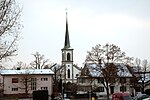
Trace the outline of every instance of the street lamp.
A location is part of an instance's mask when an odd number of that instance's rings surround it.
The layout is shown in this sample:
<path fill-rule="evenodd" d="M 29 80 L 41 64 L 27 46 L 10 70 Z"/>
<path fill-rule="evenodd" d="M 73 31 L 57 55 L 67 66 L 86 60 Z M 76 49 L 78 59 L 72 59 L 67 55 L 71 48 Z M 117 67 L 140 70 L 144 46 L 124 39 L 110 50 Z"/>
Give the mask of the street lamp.
<path fill-rule="evenodd" d="M 93 99 L 92 98 L 92 86 L 90 86 L 89 93 L 89 100 Z"/>
<path fill-rule="evenodd" d="M 62 75 L 60 73 L 60 80 L 61 88 L 62 100 L 64 98 L 63 93 L 63 84 Z"/>
<path fill-rule="evenodd" d="M 89 92 L 89 100 L 91 100 L 91 89 Z"/>
<path fill-rule="evenodd" d="M 145 75 L 145 71 L 142 76 L 142 93 L 144 93 L 144 87 Z"/>

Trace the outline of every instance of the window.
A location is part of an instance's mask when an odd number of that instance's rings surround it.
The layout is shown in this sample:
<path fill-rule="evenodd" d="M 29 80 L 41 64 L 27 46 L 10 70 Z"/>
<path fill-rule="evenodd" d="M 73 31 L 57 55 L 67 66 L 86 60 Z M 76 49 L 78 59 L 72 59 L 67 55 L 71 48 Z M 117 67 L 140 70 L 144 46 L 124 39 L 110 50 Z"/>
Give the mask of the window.
<path fill-rule="evenodd" d="M 125 92 L 126 90 L 126 86 L 121 86 L 120 89 L 121 92 Z"/>
<path fill-rule="evenodd" d="M 48 78 L 41 78 L 41 81 L 48 81 Z"/>
<path fill-rule="evenodd" d="M 100 86 L 102 87 L 99 87 L 99 92 L 104 92 L 104 87 Z"/>
<path fill-rule="evenodd" d="M 18 78 L 12 78 L 12 83 L 18 83 Z"/>
<path fill-rule="evenodd" d="M 48 90 L 48 87 L 41 87 L 41 90 Z"/>
<path fill-rule="evenodd" d="M 31 78 L 31 90 L 36 90 L 36 78 Z"/>
<path fill-rule="evenodd" d="M 18 88 L 12 88 L 12 91 L 18 91 Z"/>
<path fill-rule="evenodd" d="M 70 78 L 70 69 L 68 69 L 68 78 Z"/>
<path fill-rule="evenodd" d="M 70 61 L 70 53 L 67 53 L 67 61 Z"/>

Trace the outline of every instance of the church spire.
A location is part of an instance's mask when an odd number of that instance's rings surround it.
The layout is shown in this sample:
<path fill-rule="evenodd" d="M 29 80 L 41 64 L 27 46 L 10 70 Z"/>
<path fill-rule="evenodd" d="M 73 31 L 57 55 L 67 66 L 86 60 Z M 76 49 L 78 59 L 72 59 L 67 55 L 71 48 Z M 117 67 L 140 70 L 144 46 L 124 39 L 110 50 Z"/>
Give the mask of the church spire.
<path fill-rule="evenodd" d="M 67 14 L 67 10 L 66 12 L 66 27 L 65 40 L 64 48 L 70 48 L 70 44 L 69 35 L 68 27 Z"/>

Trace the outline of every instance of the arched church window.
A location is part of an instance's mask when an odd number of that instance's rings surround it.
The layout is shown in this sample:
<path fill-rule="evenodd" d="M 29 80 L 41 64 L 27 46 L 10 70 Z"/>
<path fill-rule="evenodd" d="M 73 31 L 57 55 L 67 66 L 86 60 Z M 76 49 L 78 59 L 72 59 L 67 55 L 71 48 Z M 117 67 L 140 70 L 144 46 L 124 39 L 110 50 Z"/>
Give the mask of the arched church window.
<path fill-rule="evenodd" d="M 70 53 L 67 53 L 67 61 L 70 61 Z"/>
<path fill-rule="evenodd" d="M 68 69 L 68 78 L 70 78 L 70 69 Z"/>

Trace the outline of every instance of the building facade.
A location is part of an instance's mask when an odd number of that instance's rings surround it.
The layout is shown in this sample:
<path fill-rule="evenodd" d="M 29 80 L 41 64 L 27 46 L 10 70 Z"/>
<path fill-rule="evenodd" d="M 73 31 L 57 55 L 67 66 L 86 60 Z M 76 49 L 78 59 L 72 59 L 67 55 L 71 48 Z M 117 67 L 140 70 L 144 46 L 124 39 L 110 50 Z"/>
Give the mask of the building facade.
<path fill-rule="evenodd" d="M 54 73 L 49 69 L 26 69 L 22 70 L 1 70 L 1 76 L 0 78 L 2 86 L 1 85 L 1 90 L 2 90 L 4 95 L 7 96 L 15 95 L 17 96 L 22 95 L 26 96 L 24 95 L 32 96 L 32 92 L 38 90 L 48 90 L 48 94 L 50 97 L 52 93 L 53 81 L 53 77 Z"/>
<path fill-rule="evenodd" d="M 86 94 L 92 92 L 92 93 L 96 93 L 97 97 L 100 99 L 106 99 L 107 91 L 106 93 L 106 88 L 104 86 L 105 82 L 101 80 L 104 80 L 103 76 L 100 75 L 102 74 L 98 71 L 97 73 L 95 69 L 92 69 L 92 66 L 88 65 L 87 65 L 85 66 L 84 67 L 81 72 L 81 76 L 78 77 L 77 82 L 78 87 L 77 92 L 79 94 Z M 118 70 L 117 73 L 116 81 L 112 83 L 108 83 L 109 87 L 109 93 L 112 94 L 118 92 L 129 92 L 131 94 L 135 94 L 135 91 L 130 82 L 131 82 L 131 78 L 133 77 L 129 70 L 128 70 L 127 66 L 126 66 L 123 64 L 113 64 L 117 69 Z M 99 76 L 94 76 L 97 75 Z M 98 74 L 95 74 L 96 73 Z M 111 98 L 111 95 L 110 96 Z"/>

